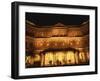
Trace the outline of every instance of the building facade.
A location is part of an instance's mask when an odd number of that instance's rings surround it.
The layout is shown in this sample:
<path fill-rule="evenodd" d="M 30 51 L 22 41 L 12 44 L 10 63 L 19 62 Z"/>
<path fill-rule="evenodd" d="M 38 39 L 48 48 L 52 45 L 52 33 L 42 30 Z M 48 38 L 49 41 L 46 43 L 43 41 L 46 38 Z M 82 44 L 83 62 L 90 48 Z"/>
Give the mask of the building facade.
<path fill-rule="evenodd" d="M 79 25 L 65 25 L 61 23 L 58 23 L 54 25 L 50 26 L 42 26 L 34 25 L 36 24 L 29 22 L 31 21 L 26 21 L 26 36 L 25 40 L 26 48 L 26 55 L 25 59 L 26 63 L 26 67 L 36 67 L 53 66 L 74 65 L 78 65 L 89 64 L 89 23 L 88 21 L 83 23 Z"/>

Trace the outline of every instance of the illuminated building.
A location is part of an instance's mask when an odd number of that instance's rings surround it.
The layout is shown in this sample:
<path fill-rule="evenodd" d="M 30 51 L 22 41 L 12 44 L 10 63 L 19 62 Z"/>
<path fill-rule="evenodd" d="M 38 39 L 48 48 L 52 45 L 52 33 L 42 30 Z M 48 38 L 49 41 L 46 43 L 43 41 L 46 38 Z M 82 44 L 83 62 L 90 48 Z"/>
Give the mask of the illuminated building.
<path fill-rule="evenodd" d="M 36 25 L 33 23 L 29 21 L 26 21 L 26 40 L 25 42 L 26 46 L 26 67 L 30 67 L 37 66 L 35 67 L 44 66 L 52 66 L 75 65 L 80 65 L 89 64 L 89 23 L 88 21 L 83 23 L 79 25 L 65 25 L 61 23 L 58 23 L 54 25 L 48 26 L 40 26 Z"/>

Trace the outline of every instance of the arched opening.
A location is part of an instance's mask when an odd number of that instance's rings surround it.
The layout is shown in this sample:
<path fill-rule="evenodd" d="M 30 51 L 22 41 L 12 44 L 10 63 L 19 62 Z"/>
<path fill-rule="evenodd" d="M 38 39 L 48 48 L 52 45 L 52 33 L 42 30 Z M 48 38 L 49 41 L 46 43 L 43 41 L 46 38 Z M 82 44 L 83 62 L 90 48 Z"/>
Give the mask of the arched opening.
<path fill-rule="evenodd" d="M 74 65 L 79 63 L 79 51 L 73 48 L 68 48 L 64 49 L 48 49 L 44 51 L 41 52 L 41 58 L 42 62 L 41 60 L 41 66 L 55 66 L 68 65 Z"/>

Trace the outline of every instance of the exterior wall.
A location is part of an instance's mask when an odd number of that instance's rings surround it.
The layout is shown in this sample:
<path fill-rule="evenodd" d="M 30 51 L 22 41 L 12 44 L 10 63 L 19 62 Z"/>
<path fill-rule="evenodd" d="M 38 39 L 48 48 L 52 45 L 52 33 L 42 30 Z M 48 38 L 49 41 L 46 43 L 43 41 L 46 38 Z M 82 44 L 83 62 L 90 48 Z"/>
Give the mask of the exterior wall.
<path fill-rule="evenodd" d="M 53 26 L 49 26 L 49 27 L 44 26 L 38 27 L 40 26 L 34 26 L 33 24 L 33 26 L 28 23 L 26 23 L 26 28 L 27 26 L 26 30 L 26 34 L 27 34 L 34 37 L 46 37 L 59 36 L 75 37 L 81 37 L 85 35 L 89 34 L 89 24 L 87 23 L 82 25 L 74 26 L 66 26 L 60 27 L 56 26 L 58 27 Z"/>
<path fill-rule="evenodd" d="M 26 51 L 30 53 L 31 53 L 31 57 L 29 54 L 26 58 L 26 63 L 31 64 L 29 65 L 44 66 L 48 66 L 55 65 L 53 66 L 59 65 L 63 65 L 68 64 L 66 65 L 81 64 L 88 63 L 89 61 L 89 24 L 87 23 L 81 25 L 75 26 L 68 26 L 70 25 L 66 26 L 64 25 L 58 26 L 58 25 L 47 27 L 46 26 L 40 27 L 35 25 L 29 24 L 31 23 L 26 23 Z M 50 51 L 44 52 L 45 50 L 50 49 L 65 49 L 67 48 L 72 48 L 79 51 L 80 52 L 74 52 L 73 50 L 71 51 L 69 50 L 68 52 L 67 50 L 63 51 L 54 51 L 56 52 Z"/>
<path fill-rule="evenodd" d="M 35 25 L 33 25 L 27 22 L 26 25 L 26 44 L 27 44 L 26 46 L 27 50 L 31 50 L 32 49 L 28 47 L 32 47 L 36 50 L 43 50 L 51 48 L 65 48 L 69 47 L 78 48 L 84 48 L 89 46 L 89 24 L 87 23 L 77 26 L 65 26 L 64 24 L 64 27 L 60 27 L 57 25 L 56 27 L 56 25 L 49 27 L 46 28 L 46 25 L 44 29 L 44 27 L 40 27 Z"/>
<path fill-rule="evenodd" d="M 63 48 L 72 47 L 76 48 L 74 47 L 79 48 L 89 47 L 88 46 L 88 41 L 89 43 L 88 36 L 83 36 L 85 37 L 57 37 L 43 38 L 35 38 L 33 42 L 33 44 L 36 44 L 33 46 L 37 48 L 35 49 L 38 49 L 45 48 L 43 49 L 48 48 Z M 58 39 L 59 39 L 59 40 L 58 41 Z"/>

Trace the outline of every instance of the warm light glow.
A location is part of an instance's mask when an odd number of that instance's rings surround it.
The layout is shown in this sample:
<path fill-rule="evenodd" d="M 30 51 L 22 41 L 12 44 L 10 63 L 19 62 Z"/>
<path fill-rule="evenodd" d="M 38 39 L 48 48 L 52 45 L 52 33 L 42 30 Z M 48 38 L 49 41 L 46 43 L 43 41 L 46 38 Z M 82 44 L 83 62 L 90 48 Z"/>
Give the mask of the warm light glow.
<path fill-rule="evenodd" d="M 78 65 L 89 64 L 90 56 L 89 51 L 88 47 L 89 49 L 89 35 L 87 30 L 88 28 L 88 24 L 87 26 L 85 30 L 81 30 L 84 28 L 82 28 L 83 26 L 85 28 L 82 24 L 82 27 L 81 27 L 81 25 L 80 24 L 77 28 L 76 24 L 75 27 L 71 26 L 67 26 L 60 24 L 58 24 L 53 27 L 42 27 L 38 28 L 37 26 L 36 31 L 34 26 L 32 30 L 36 32 L 34 33 L 33 31 L 33 35 L 32 37 L 32 32 L 31 33 L 30 32 L 32 28 L 28 27 L 30 30 L 29 32 L 27 28 L 28 36 L 26 33 L 26 51 L 27 53 L 25 59 L 26 66 L 30 67 L 33 66 L 31 67 L 37 66 L 35 67 L 39 66 L 41 67 L 44 66 L 60 66 L 69 65 L 67 66 L 74 65 Z M 29 34 L 30 34 L 31 34 L 30 36 Z M 35 54 L 32 54 L 33 53 Z"/>
<path fill-rule="evenodd" d="M 63 65 L 64 64 L 63 60 L 64 62 L 64 52 L 56 52 L 54 53 L 55 57 L 55 63 L 57 66 L 57 61 L 61 62 L 60 63 L 60 65 Z"/>
<path fill-rule="evenodd" d="M 34 58 L 33 57 L 34 61 L 40 61 L 40 55 L 36 54 Z"/>
<path fill-rule="evenodd" d="M 68 51 L 66 57 L 67 55 L 67 64 L 75 64 L 75 57 L 73 51 Z"/>
<path fill-rule="evenodd" d="M 79 60 L 80 58 L 81 62 L 85 62 L 86 60 L 85 61 L 85 56 L 84 52 L 80 52 L 79 55 Z"/>
<path fill-rule="evenodd" d="M 31 65 L 33 64 L 34 60 L 31 56 L 27 56 L 25 61 L 27 61 L 25 62 Z"/>
<path fill-rule="evenodd" d="M 65 65 L 72 65 L 86 63 L 89 61 L 89 56 L 87 55 L 86 57 L 84 52 L 77 53 L 79 52 L 69 51 L 54 51 L 56 52 L 51 52 L 41 53 L 41 55 L 39 54 L 35 54 L 34 58 L 33 56 L 26 56 L 26 60 L 25 60 L 27 65 L 34 65 L 35 62 L 40 62 L 40 66 L 50 66 Z"/>
<path fill-rule="evenodd" d="M 45 65 L 49 66 L 51 64 L 52 66 L 53 62 L 53 53 L 51 52 L 47 52 L 45 55 Z"/>

